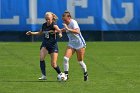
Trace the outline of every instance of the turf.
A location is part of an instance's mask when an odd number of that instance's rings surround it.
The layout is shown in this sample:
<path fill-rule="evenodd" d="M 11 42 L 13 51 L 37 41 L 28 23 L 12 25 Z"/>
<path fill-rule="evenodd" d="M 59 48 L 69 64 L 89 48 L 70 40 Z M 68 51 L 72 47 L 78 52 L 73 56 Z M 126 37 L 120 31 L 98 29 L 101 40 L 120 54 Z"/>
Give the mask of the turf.
<path fill-rule="evenodd" d="M 87 65 L 89 74 L 89 81 L 85 82 L 83 80 L 83 74 L 81 69 L 79 65 L 76 60 L 76 55 L 73 55 L 73 56 L 70 61 L 70 68 L 69 77 L 70 79 L 66 82 L 58 82 L 56 79 L 57 75 L 53 68 L 51 67 L 50 62 L 50 57 L 48 54 L 46 58 L 47 72 L 47 79 L 49 80 L 43 81 L 39 81 L 38 78 L 40 76 L 39 61 L 39 49 L 41 42 L 34 43 L 28 42 L 23 43 L 7 42 L 1 42 L 0 45 L 0 93 L 139 93 L 140 91 L 140 42 L 87 42 L 87 45 L 85 57 L 85 61 Z M 59 44 L 59 54 L 58 63 L 61 69 L 63 69 L 62 60 L 63 62 L 63 57 L 67 43 L 61 42 Z"/>

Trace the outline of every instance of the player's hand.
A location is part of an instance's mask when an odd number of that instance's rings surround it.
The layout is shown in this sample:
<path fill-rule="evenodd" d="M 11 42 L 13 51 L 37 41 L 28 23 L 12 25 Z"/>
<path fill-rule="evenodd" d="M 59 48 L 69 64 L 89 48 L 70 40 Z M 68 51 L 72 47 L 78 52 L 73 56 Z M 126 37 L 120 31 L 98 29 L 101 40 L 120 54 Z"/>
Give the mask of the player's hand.
<path fill-rule="evenodd" d="M 65 29 L 65 30 L 69 30 L 68 26 L 66 25 L 68 24 L 63 23 L 63 25 Z"/>
<path fill-rule="evenodd" d="M 59 37 L 62 38 L 62 33 L 59 33 Z"/>
<path fill-rule="evenodd" d="M 26 35 L 32 35 L 31 31 L 27 31 L 29 32 L 26 32 Z"/>
<path fill-rule="evenodd" d="M 67 29 L 63 28 L 62 27 L 61 32 L 66 32 L 66 30 Z"/>

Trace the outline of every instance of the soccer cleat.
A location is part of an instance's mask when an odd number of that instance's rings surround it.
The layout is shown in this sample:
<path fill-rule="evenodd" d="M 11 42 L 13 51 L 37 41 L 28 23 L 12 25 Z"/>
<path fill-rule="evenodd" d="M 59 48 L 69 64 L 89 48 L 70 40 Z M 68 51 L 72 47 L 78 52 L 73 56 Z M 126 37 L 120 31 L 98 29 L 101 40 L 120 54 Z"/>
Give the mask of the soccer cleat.
<path fill-rule="evenodd" d="M 67 73 L 66 75 L 67 79 L 66 80 L 70 79 L 69 78 Z"/>
<path fill-rule="evenodd" d="M 67 79 L 67 78 L 66 74 L 61 72 L 62 73 L 58 74 L 57 79 L 59 81 L 66 81 Z"/>
<path fill-rule="evenodd" d="M 84 81 L 87 81 L 88 80 L 88 76 L 87 72 L 85 73 L 84 74 Z"/>
<path fill-rule="evenodd" d="M 37 79 L 41 80 L 46 80 L 46 76 L 43 75 L 39 78 Z"/>
<path fill-rule="evenodd" d="M 68 71 L 64 71 L 65 75 L 67 79 L 66 80 L 70 79 L 69 78 L 68 75 Z"/>

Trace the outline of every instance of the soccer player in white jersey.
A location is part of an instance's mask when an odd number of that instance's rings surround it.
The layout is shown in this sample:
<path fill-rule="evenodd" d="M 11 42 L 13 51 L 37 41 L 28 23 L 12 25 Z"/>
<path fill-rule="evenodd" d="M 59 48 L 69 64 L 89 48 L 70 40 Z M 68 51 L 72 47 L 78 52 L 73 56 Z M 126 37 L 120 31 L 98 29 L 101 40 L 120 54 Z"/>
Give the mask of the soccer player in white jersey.
<path fill-rule="evenodd" d="M 84 60 L 85 49 L 86 45 L 85 41 L 82 35 L 81 34 L 79 26 L 77 22 L 78 21 L 76 21 L 73 19 L 72 18 L 70 12 L 67 11 L 66 10 L 62 16 L 62 20 L 64 21 L 63 26 L 64 24 L 64 28 L 60 30 L 62 30 L 62 32 L 66 32 L 69 39 L 69 42 L 67 47 L 66 50 L 64 57 L 64 72 L 67 76 L 68 78 L 69 64 L 69 60 L 74 53 L 76 52 L 77 56 L 77 58 L 78 62 L 83 70 L 84 76 L 84 81 L 87 81 L 88 80 L 88 76 L 87 69 L 86 65 L 83 60 Z"/>

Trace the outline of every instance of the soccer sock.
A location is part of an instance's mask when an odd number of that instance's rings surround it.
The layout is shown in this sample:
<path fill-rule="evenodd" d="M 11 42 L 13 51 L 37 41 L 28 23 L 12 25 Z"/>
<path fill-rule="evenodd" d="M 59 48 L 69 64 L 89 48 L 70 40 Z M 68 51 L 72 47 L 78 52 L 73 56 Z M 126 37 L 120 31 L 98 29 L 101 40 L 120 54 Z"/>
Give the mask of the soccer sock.
<path fill-rule="evenodd" d="M 68 75 L 68 71 L 64 71 L 65 74 Z"/>
<path fill-rule="evenodd" d="M 84 72 L 84 76 L 87 76 L 89 74 L 86 72 Z"/>
<path fill-rule="evenodd" d="M 45 66 L 46 68 L 45 63 L 45 61 L 40 61 L 40 67 L 42 74 L 42 75 L 46 76 L 46 71 Z"/>
<path fill-rule="evenodd" d="M 59 75 L 61 72 L 59 66 L 58 66 L 54 68 Z"/>
<path fill-rule="evenodd" d="M 64 68 L 64 72 L 67 76 L 68 75 L 69 65 L 69 58 L 68 57 L 64 57 L 64 63 L 63 61 Z"/>
<path fill-rule="evenodd" d="M 82 68 L 84 73 L 87 73 L 87 69 L 86 65 L 83 61 L 79 61 L 79 63 Z"/>

